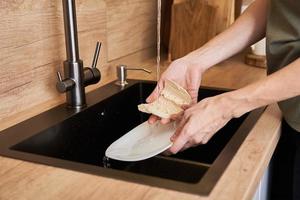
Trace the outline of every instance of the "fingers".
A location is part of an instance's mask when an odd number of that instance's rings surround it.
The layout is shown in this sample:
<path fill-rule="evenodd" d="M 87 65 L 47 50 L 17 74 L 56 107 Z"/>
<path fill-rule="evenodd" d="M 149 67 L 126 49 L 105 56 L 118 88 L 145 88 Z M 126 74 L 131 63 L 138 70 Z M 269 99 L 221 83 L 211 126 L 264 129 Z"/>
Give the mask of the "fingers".
<path fill-rule="evenodd" d="M 188 139 L 188 138 L 183 135 L 180 135 L 175 141 L 172 146 L 169 150 L 172 154 L 176 154 L 177 153 L 183 148 L 186 143 Z"/>
<path fill-rule="evenodd" d="M 155 115 L 151 115 L 148 120 L 149 125 L 150 124 L 153 124 L 160 120 L 160 123 L 163 124 L 167 124 L 171 122 L 171 119 L 161 118 Z"/>
<path fill-rule="evenodd" d="M 175 142 L 176 138 L 180 135 L 183 128 L 184 128 L 185 124 L 185 123 L 189 120 L 183 117 L 182 118 L 177 127 L 176 131 L 171 138 L 170 138 L 172 142 Z"/>
<path fill-rule="evenodd" d="M 187 91 L 190 95 L 192 99 L 192 104 L 196 104 L 198 100 L 198 89 L 188 88 L 187 87 Z"/>
<path fill-rule="evenodd" d="M 212 138 L 215 133 L 208 133 L 210 134 L 206 134 L 202 139 L 201 143 L 203 144 L 207 144 L 210 139 Z"/>
<path fill-rule="evenodd" d="M 173 154 L 168 150 L 167 150 L 163 152 L 162 155 L 167 156 L 171 156 Z"/>
<path fill-rule="evenodd" d="M 157 121 L 161 119 L 157 116 L 153 115 L 151 115 L 148 120 L 149 125 L 150 124 L 153 124 Z"/>
<path fill-rule="evenodd" d="M 192 107 L 194 105 L 182 105 L 181 107 L 184 111 Z"/>
<path fill-rule="evenodd" d="M 171 138 L 171 142 L 172 140 L 174 142 L 172 146 L 169 150 L 171 153 L 175 154 L 180 151 L 189 140 L 190 136 L 190 129 L 189 131 L 190 124 L 188 120 L 188 119 L 183 118 L 181 123 L 175 133 Z"/>
<path fill-rule="evenodd" d="M 181 150 L 180 148 L 180 152 L 185 151 L 185 150 L 195 146 L 195 145 L 191 143 L 188 141 L 184 146 Z"/>
<path fill-rule="evenodd" d="M 160 124 L 166 124 L 170 123 L 171 119 L 162 118 L 160 122 L 162 123 Z"/>
<path fill-rule="evenodd" d="M 178 120 L 182 119 L 183 115 L 184 115 L 184 111 L 180 112 L 181 113 L 171 115 L 170 119 L 174 121 L 180 121 Z"/>
<path fill-rule="evenodd" d="M 196 145 L 202 144 L 206 144 L 211 138 L 214 134 L 214 132 L 198 132 L 197 134 L 193 134 L 192 123 L 190 119 L 191 118 L 183 117 L 176 131 L 172 137 L 170 139 L 173 143 L 172 147 L 167 151 L 167 154 L 175 154 L 179 152 L 179 151 L 183 151 L 191 147 L 198 146 Z"/>
<path fill-rule="evenodd" d="M 161 124 L 166 124 L 170 123 L 172 119 L 161 118 L 155 115 L 151 115 L 148 120 L 149 124 L 153 124 L 157 122 L 158 121 L 160 121 Z"/>

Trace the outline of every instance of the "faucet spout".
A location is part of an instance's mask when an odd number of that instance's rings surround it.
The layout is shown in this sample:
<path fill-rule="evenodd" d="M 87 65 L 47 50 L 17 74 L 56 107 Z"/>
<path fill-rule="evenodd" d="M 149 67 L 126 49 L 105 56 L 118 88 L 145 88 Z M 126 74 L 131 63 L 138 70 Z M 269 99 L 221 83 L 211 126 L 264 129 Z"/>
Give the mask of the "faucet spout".
<path fill-rule="evenodd" d="M 63 0 L 64 20 L 65 38 L 66 50 L 67 60 L 74 62 L 78 62 L 79 61 L 78 38 L 76 10 L 75 0 Z"/>

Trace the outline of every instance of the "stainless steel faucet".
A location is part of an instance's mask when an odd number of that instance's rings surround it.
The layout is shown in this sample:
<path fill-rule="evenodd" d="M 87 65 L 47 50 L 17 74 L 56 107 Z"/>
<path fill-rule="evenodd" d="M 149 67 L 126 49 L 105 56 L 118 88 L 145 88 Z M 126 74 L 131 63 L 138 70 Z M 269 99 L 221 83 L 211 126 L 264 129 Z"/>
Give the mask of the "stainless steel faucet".
<path fill-rule="evenodd" d="M 150 74 L 152 72 L 148 70 L 143 68 L 130 68 L 125 65 L 118 65 L 116 68 L 117 77 L 118 79 L 116 83 L 115 84 L 123 87 L 128 84 L 127 81 L 127 71 L 130 70 L 137 70 L 146 72 Z"/>
<path fill-rule="evenodd" d="M 79 54 L 77 25 L 76 12 L 75 0 L 62 0 L 63 4 L 64 19 L 65 39 L 67 60 L 63 62 L 64 68 L 64 74 L 65 78 L 63 79 L 60 72 L 57 72 L 58 80 L 56 87 L 59 92 L 64 93 L 66 92 L 66 99 L 68 107 L 75 108 L 81 108 L 86 106 L 85 87 L 89 85 L 98 83 L 101 79 L 101 75 L 100 71 L 96 68 L 99 55 L 101 47 L 101 43 L 97 42 L 96 48 L 92 65 L 90 68 L 86 67 L 85 69 L 83 66 L 83 62 L 80 58 Z"/>

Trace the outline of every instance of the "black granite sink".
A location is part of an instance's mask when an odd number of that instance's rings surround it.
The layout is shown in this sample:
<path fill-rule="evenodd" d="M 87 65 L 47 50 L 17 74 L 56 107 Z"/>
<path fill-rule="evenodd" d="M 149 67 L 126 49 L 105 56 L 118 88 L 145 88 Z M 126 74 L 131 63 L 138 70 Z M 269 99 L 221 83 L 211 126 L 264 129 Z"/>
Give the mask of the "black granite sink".
<path fill-rule="evenodd" d="M 234 156 L 239 147 L 263 111 L 263 108 L 247 114 L 237 119 L 232 120 L 212 138 L 208 144 L 189 149 L 174 156 L 167 157 L 160 155 L 140 162 L 122 162 L 105 158 L 104 153 L 107 147 L 114 141 L 139 124 L 147 120 L 149 116 L 137 110 L 137 105 L 143 102 L 154 88 L 155 82 L 129 80 L 130 84 L 123 89 L 113 83 L 108 84 L 87 95 L 88 107 L 80 111 L 68 110 L 65 105 L 61 105 L 10 128 L 0 132 L 0 155 L 84 172 L 130 181 L 192 193 L 204 195 L 208 195 Z M 219 89 L 201 88 L 199 92 L 199 100 L 225 92 Z"/>

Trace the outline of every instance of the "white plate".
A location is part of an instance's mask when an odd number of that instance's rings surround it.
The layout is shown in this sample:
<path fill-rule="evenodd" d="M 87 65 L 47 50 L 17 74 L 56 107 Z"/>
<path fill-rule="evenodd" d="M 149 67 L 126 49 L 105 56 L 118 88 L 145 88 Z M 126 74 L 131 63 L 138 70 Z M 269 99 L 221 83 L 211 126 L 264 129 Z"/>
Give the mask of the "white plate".
<path fill-rule="evenodd" d="M 163 125 L 158 122 L 154 124 L 150 124 L 146 121 L 133 129 L 110 145 L 106 150 L 105 155 L 110 158 L 117 160 L 126 161 L 138 161 L 150 158 L 166 150 L 172 146 L 172 141 L 171 143 L 170 138 L 174 133 L 176 129 L 175 123 L 170 123 L 166 125 Z"/>

